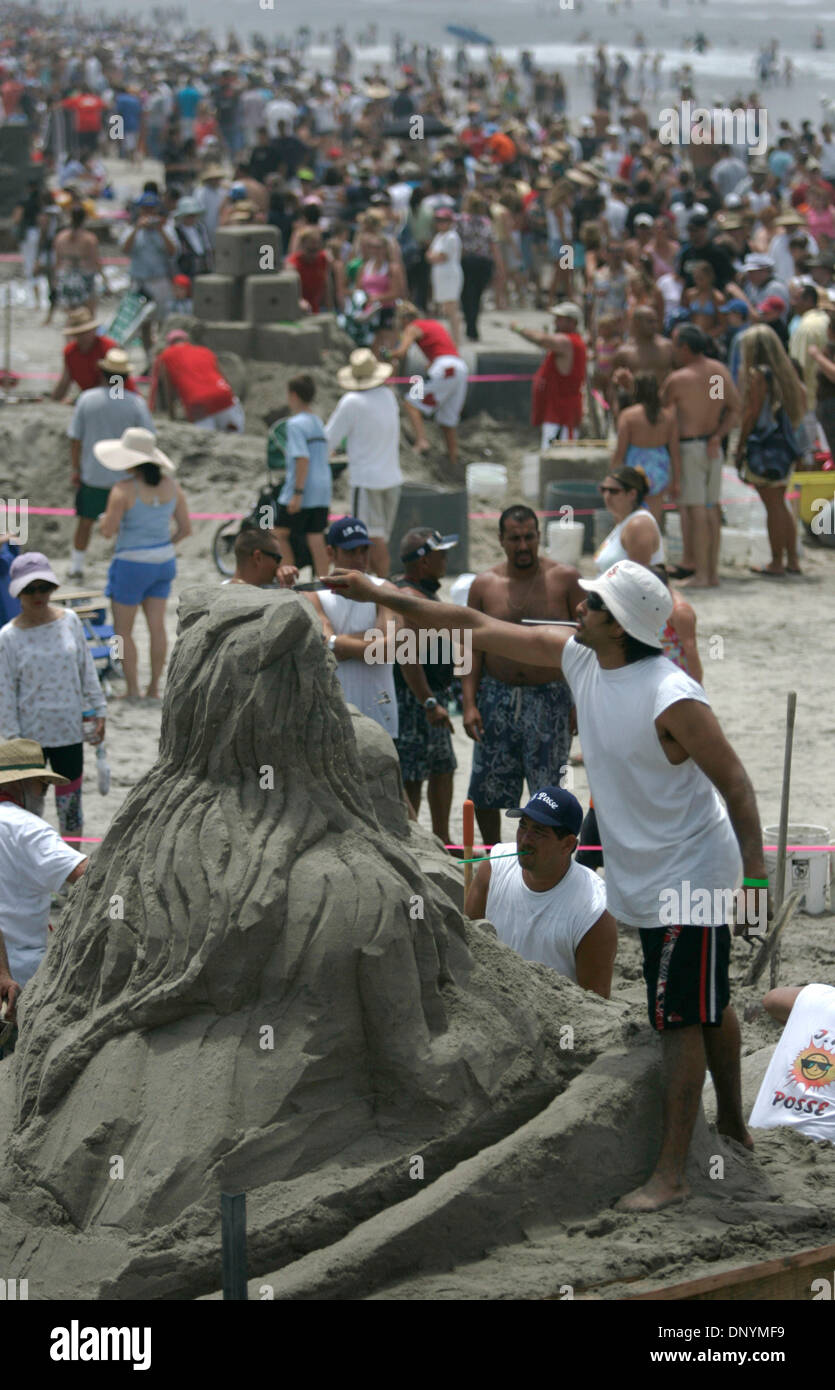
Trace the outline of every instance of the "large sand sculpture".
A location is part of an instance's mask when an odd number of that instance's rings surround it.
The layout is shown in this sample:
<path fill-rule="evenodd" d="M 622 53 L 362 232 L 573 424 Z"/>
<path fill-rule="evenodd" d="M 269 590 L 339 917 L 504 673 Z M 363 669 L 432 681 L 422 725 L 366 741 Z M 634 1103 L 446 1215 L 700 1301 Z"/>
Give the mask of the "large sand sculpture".
<path fill-rule="evenodd" d="M 348 709 L 310 610 L 298 596 L 237 587 L 185 594 L 167 688 L 158 762 L 126 801 L 59 924 L 45 960 L 24 999 L 19 1049 L 0 1069 L 0 1220 L 7 1273 L 29 1280 L 30 1297 L 180 1298 L 212 1293 L 218 1286 L 220 1191 L 248 1193 L 249 1273 L 272 1278 L 278 1297 L 359 1296 L 416 1267 L 437 1271 L 523 1237 L 532 1223 L 598 1213 L 647 1174 L 660 1133 L 656 1046 L 623 1044 L 637 1029 L 624 1004 L 600 1000 L 500 945 L 488 924 L 467 923 L 459 911 L 460 877 L 435 839 L 407 819 L 397 759 L 379 726 Z M 715 1145 L 702 1121 L 694 1153 L 695 1178 Z"/>
<path fill-rule="evenodd" d="M 468 926 L 440 884 L 456 882 L 436 842 L 407 821 L 397 763 L 376 724 L 349 713 L 311 612 L 299 597 L 234 587 L 185 597 L 166 695 L 158 763 L 124 804 L 65 914 L 24 1004 L 18 1052 L 0 1071 L 7 1253 L 34 1295 L 186 1296 L 216 1288 L 219 1192 L 248 1192 L 251 1269 L 267 1269 L 348 1232 L 357 1221 L 414 1192 L 409 1159 L 421 1154 L 431 1176 L 508 1132 L 542 1108 L 620 1029 L 621 1010 L 587 999 L 545 970 L 532 970 L 496 942 L 489 928 Z M 560 1047 L 560 1025 L 575 1026 L 574 1048 Z"/>

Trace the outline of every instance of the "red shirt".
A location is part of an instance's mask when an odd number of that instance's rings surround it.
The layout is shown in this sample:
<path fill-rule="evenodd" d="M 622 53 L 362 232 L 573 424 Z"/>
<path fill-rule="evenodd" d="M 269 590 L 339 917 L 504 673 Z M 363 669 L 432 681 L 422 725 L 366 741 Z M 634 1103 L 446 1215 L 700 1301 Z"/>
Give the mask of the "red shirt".
<path fill-rule="evenodd" d="M 171 388 L 182 403 L 188 419 L 193 422 L 231 407 L 236 399 L 229 384 L 222 375 L 215 354 L 208 348 L 185 342 L 173 343 L 157 356 L 157 363 L 164 368 Z"/>
<path fill-rule="evenodd" d="M 517 155 L 517 149 L 512 139 L 506 133 L 498 132 L 489 137 L 487 144 L 491 152 L 493 163 L 506 164 L 513 162 Z"/>
<path fill-rule="evenodd" d="M 583 412 L 583 390 L 586 378 L 586 346 L 578 333 L 568 333 L 573 349 L 572 364 L 568 373 L 563 375 L 557 369 L 553 352 L 548 352 L 534 377 L 532 389 L 532 405 L 531 422 L 535 427 L 544 423 L 565 425 L 574 428 L 581 424 Z"/>
<path fill-rule="evenodd" d="M 115 341 L 106 336 L 97 336 L 88 352 L 83 352 L 74 338 L 63 349 L 64 365 L 72 380 L 82 391 L 95 388 L 103 384 L 104 379 L 98 364 L 111 348 L 118 346 Z M 128 377 L 125 382 L 126 389 L 134 392 L 138 389 L 133 378 Z"/>
<path fill-rule="evenodd" d="M 81 133 L 100 132 L 102 125 L 102 116 L 105 109 L 105 103 L 100 97 L 90 93 L 73 96 L 65 100 L 63 105 L 74 112 L 76 132 Z"/>
<path fill-rule="evenodd" d="M 477 159 L 481 157 L 488 144 L 488 137 L 483 129 L 468 126 L 459 134 L 459 141 L 466 146 L 470 154 Z"/>
<path fill-rule="evenodd" d="M 287 264 L 291 265 L 298 273 L 301 281 L 301 295 L 309 303 L 314 314 L 319 313 L 326 294 L 329 262 L 327 254 L 320 250 L 312 259 L 305 258 L 300 251 L 287 258 Z"/>
<path fill-rule="evenodd" d="M 6 116 L 10 116 L 17 113 L 24 90 L 23 84 L 13 78 L 8 78 L 0 88 L 0 92 Z"/>
<path fill-rule="evenodd" d="M 413 326 L 420 331 L 420 336 L 415 341 L 430 363 L 440 356 L 459 356 L 457 348 L 443 324 L 436 320 L 413 320 Z"/>

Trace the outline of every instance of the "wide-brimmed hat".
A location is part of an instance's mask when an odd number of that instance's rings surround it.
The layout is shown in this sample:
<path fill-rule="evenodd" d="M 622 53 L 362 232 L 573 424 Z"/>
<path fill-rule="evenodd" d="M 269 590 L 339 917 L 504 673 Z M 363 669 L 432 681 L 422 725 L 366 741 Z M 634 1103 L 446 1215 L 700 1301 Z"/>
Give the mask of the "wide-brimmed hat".
<path fill-rule="evenodd" d="M 765 270 L 773 271 L 775 268 L 775 261 L 771 256 L 764 253 L 753 253 L 745 257 L 742 266 L 742 273 L 746 274 L 752 271 Z"/>
<path fill-rule="evenodd" d="M 225 170 L 219 163 L 209 163 L 202 172 L 200 177 L 203 182 L 214 179 L 220 179 L 225 177 Z"/>
<path fill-rule="evenodd" d="M 582 188 L 589 189 L 595 187 L 595 178 L 575 168 L 566 171 L 565 177 L 574 184 Z"/>
<path fill-rule="evenodd" d="M 582 309 L 571 301 L 561 301 L 554 304 L 551 308 L 551 314 L 555 317 L 570 317 L 575 319 L 579 323 L 582 319 Z"/>
<path fill-rule="evenodd" d="M 9 570 L 9 594 L 15 599 L 30 584 L 39 580 L 59 587 L 60 582 L 54 573 L 46 556 L 39 552 L 30 551 L 19 555 L 13 560 Z"/>
<path fill-rule="evenodd" d="M 251 223 L 255 220 L 256 212 L 255 205 L 247 199 L 236 202 L 232 205 L 232 209 L 227 220 L 227 224 L 246 223 Z"/>
<path fill-rule="evenodd" d="M 65 326 L 62 331 L 64 335 L 69 337 L 76 336 L 82 333 L 93 330 L 99 326 L 101 321 L 84 306 L 68 310 Z"/>
<path fill-rule="evenodd" d="M 617 562 L 596 580 L 578 580 L 582 590 L 599 594 L 606 608 L 626 633 L 649 646 L 661 649 L 660 632 L 672 612 L 673 600 L 668 587 L 646 567 L 628 559 Z"/>
<path fill-rule="evenodd" d="M 114 346 L 109 349 L 104 357 L 100 359 L 98 365 L 101 372 L 125 376 L 130 374 L 130 360 L 124 349 Z"/>
<path fill-rule="evenodd" d="M 807 227 L 806 219 L 802 216 L 794 209 L 790 209 L 778 215 L 774 220 L 774 224 L 778 226 L 789 227 Z"/>
<path fill-rule="evenodd" d="M 67 784 L 70 780 L 62 775 L 46 770 L 43 750 L 40 744 L 33 740 L 24 738 L 16 738 L 0 742 L 0 784 L 15 782 L 35 778 L 57 785 Z"/>
<path fill-rule="evenodd" d="M 178 201 L 174 211 L 174 216 L 175 220 L 189 216 L 198 216 L 202 214 L 203 208 L 201 204 L 195 197 L 185 196 Z"/>
<path fill-rule="evenodd" d="M 360 391 L 370 389 L 384 383 L 393 372 L 392 364 L 380 362 L 369 348 L 360 348 L 351 353 L 348 365 L 337 371 L 337 382 L 343 389 Z"/>
<path fill-rule="evenodd" d="M 176 471 L 176 466 L 171 459 L 156 447 L 156 436 L 149 430 L 139 427 L 131 427 L 124 431 L 119 439 L 104 440 L 95 444 L 93 450 L 96 459 L 108 470 L 116 472 L 124 472 L 145 462 L 157 464 L 164 472 L 172 473 Z"/>
<path fill-rule="evenodd" d="M 382 100 L 390 96 L 391 92 L 389 88 L 380 82 L 372 82 L 365 85 L 365 95 L 372 100 Z"/>

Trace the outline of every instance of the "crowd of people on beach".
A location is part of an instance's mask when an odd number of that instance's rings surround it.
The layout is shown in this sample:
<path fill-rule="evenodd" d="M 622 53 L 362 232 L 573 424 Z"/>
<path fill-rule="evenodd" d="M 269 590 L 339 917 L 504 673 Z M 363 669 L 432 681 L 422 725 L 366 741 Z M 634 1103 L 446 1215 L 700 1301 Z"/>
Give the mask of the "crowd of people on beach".
<path fill-rule="evenodd" d="M 474 758 L 469 792 L 491 860 L 476 874 L 467 911 L 490 916 L 510 946 L 608 997 L 619 921 L 641 929 L 650 1021 L 666 1041 L 668 1106 L 660 1165 L 630 1206 L 645 1211 L 679 1199 L 706 1058 L 716 1081 L 722 1132 L 749 1145 L 739 1094 L 739 1030 L 728 990 L 729 921 L 659 930 L 658 888 L 685 873 L 713 890 L 766 883 L 754 792 L 702 691 L 694 609 L 682 592 L 719 586 L 722 464 L 729 462 L 764 504 L 772 560 L 756 572 L 774 582 L 800 575 L 796 519 L 787 496 L 795 466 L 831 464 L 835 439 L 835 134 L 828 123 L 781 124 L 760 154 L 747 143 L 744 115 L 761 107 L 756 92 L 735 100 L 718 138 L 667 143 L 631 85 L 631 70 L 601 44 L 589 69 L 589 114 L 571 116 L 560 75 L 491 51 L 484 63 L 395 39 L 391 64 L 360 67 L 342 31 L 333 36 L 333 63 L 314 63 L 306 36 L 280 46 L 193 34 L 176 44 L 137 25 L 67 29 L 67 20 L 8 7 L 9 29 L 0 50 L 0 93 L 7 121 L 28 121 L 42 171 L 14 212 L 27 280 L 46 272 L 51 307 L 66 314 L 57 401 L 75 391 L 67 454 L 78 513 L 67 577 L 80 581 L 93 525 L 116 546 L 106 585 L 129 698 L 140 698 L 133 623 L 141 606 L 148 625 L 152 674 L 144 699 L 159 699 L 166 655 L 165 607 L 176 572 L 175 548 L 192 526 L 174 460 L 157 446 L 154 411 L 164 402 L 196 428 L 240 432 L 245 414 L 214 353 L 192 340 L 187 323 L 194 280 L 212 270 L 218 230 L 231 225 L 276 226 L 306 314 L 335 313 L 354 347 L 337 376 L 344 395 L 326 420 L 317 413 L 314 377 L 298 371 L 286 389 L 285 478 L 270 528 L 241 528 L 232 583 L 292 588 L 306 557 L 325 585 L 305 594 L 347 697 L 393 738 L 413 816 L 425 787 L 434 830 L 448 846 L 455 760 L 451 738 L 452 662 L 368 660 L 375 632 L 410 621 L 472 628 L 476 650 L 459 695 Z M 581 434 L 612 433 L 611 469 L 599 486 L 613 526 L 595 555 L 595 580 L 541 555 L 538 513 L 514 504 L 499 519 L 497 564 L 474 578 L 461 607 L 439 601 L 448 555 L 459 539 L 428 526 L 411 529 L 389 553 L 401 488 L 401 403 L 388 381 L 416 350 L 426 367 L 401 402 L 416 455 L 432 452 L 425 419 L 441 427 L 447 478 L 460 480 L 458 429 L 469 383 L 463 343 L 477 344 L 484 308 L 549 312 L 543 328 L 511 324 L 543 357 L 532 383 L 531 416 L 543 449 Z M 9 962 L 0 953 L 0 993 L 11 1005 L 45 953 L 51 894 L 79 877 L 89 860 L 66 844 L 80 834 L 84 742 L 101 743 L 108 707 L 77 617 L 52 599 L 62 585 L 48 556 L 7 546 L 9 611 L 0 642 L 0 831 L 29 867 L 25 903 L 17 887 L 0 889 Z M 160 169 L 115 217 L 133 291 L 153 309 L 141 325 L 152 389 L 146 401 L 122 344 L 99 332 L 103 264 L 94 225 L 107 202 L 109 157 L 156 160 Z M 593 820 L 562 785 L 577 727 L 594 795 Z M 658 863 L 649 876 L 636 871 L 616 808 L 627 803 Z M 332 518 L 330 456 L 346 451 L 352 511 Z M 665 565 L 664 509 L 673 504 L 681 514 L 682 563 Z M 582 830 L 600 838 L 607 882 L 573 857 Z M 48 782 L 55 783 L 61 838 L 39 817 Z M 502 811 L 520 818 L 516 849 L 499 841 Z M 687 78 L 675 97 L 681 105 L 696 98 Z"/>

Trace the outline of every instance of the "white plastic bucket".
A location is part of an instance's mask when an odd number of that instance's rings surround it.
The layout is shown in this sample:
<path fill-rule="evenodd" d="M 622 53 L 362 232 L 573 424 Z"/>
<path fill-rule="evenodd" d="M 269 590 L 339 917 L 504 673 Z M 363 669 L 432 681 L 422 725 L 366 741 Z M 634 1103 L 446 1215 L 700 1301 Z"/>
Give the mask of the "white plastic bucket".
<path fill-rule="evenodd" d="M 452 583 L 450 591 L 450 601 L 455 604 L 466 606 L 470 588 L 476 576 L 474 573 L 467 572 L 458 575 Z"/>
<path fill-rule="evenodd" d="M 748 565 L 751 545 L 751 536 L 747 530 L 722 526 L 720 536 L 720 559 L 722 564 L 743 567 Z"/>
<path fill-rule="evenodd" d="M 798 889 L 803 893 L 798 904 L 800 909 L 811 915 L 820 915 L 826 911 L 825 896 L 829 873 L 830 854 L 820 851 L 788 850 L 786 858 L 785 895 Z M 787 844 L 792 845 L 829 845 L 831 836 L 830 829 L 824 826 L 792 823 L 788 827 Z M 767 850 L 764 856 L 770 887 L 774 891 L 776 880 L 776 852 Z M 779 827 L 767 825 L 764 829 L 764 844 L 777 844 Z"/>
<path fill-rule="evenodd" d="M 581 558 L 585 531 L 582 523 L 563 524 L 559 520 L 549 522 L 546 534 L 546 544 L 549 558 L 566 564 L 577 565 Z"/>
<path fill-rule="evenodd" d="M 728 466 L 722 466 L 721 505 L 727 527 L 741 530 L 757 529 L 763 525 L 764 510 L 763 505 L 754 489 L 741 481 L 735 469 Z"/>
<path fill-rule="evenodd" d="M 529 501 L 538 503 L 540 483 L 540 461 L 538 453 L 530 453 L 522 455 L 521 483 L 523 496 Z"/>
<path fill-rule="evenodd" d="M 758 530 L 749 533 L 748 565 L 762 567 L 771 564 L 771 548 L 766 530 Z"/>
<path fill-rule="evenodd" d="M 468 493 L 474 494 L 484 497 L 490 497 L 503 498 L 507 487 L 507 470 L 505 466 L 483 462 L 468 464 L 466 470 L 466 485 Z"/>

